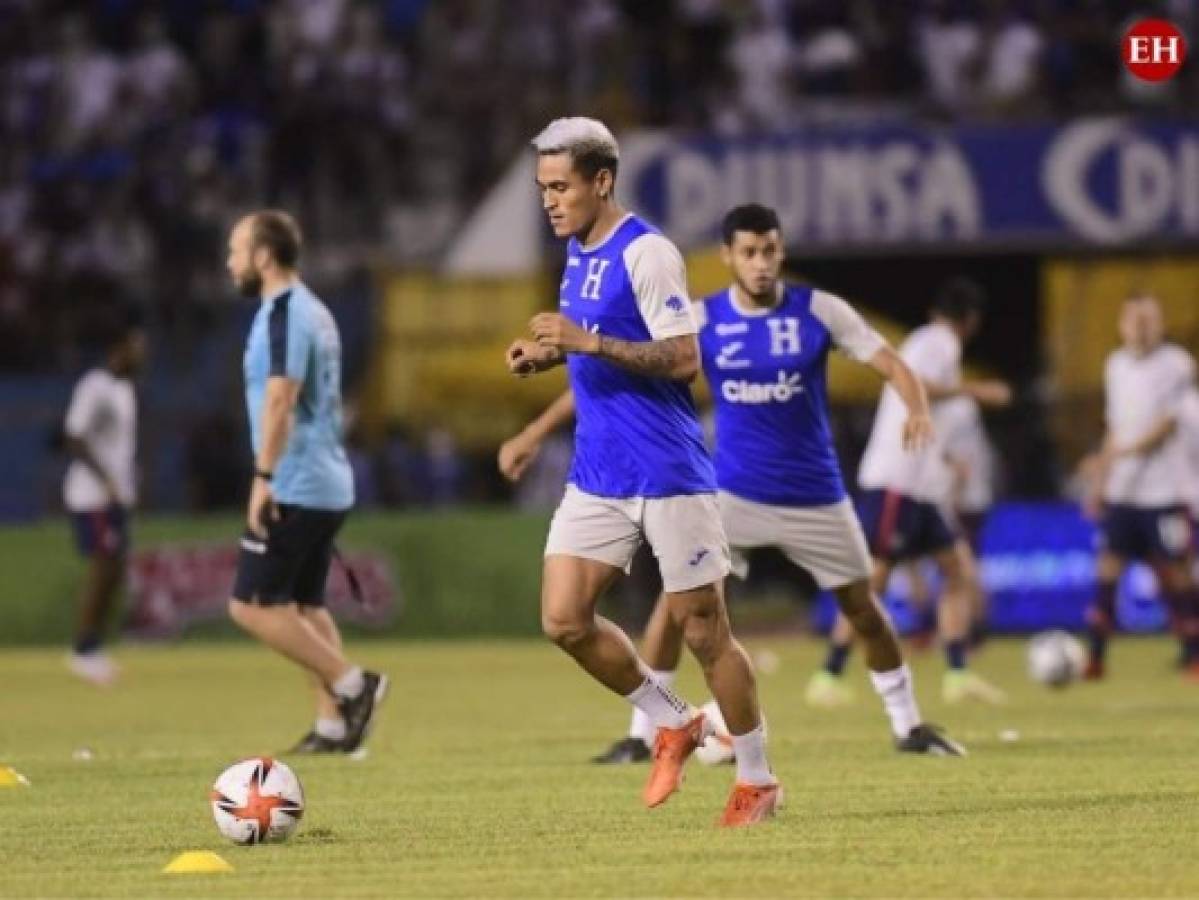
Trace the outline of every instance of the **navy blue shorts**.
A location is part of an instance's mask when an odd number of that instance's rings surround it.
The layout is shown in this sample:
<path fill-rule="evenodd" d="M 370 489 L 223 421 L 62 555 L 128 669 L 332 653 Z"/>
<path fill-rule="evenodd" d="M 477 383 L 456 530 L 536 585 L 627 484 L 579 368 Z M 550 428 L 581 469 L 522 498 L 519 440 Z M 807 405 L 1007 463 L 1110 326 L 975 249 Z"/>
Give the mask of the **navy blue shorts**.
<path fill-rule="evenodd" d="M 295 604 L 318 607 L 323 605 L 327 579 L 333 557 L 335 539 L 346 518 L 346 513 L 279 504 L 280 519 L 269 525 L 265 542 L 247 530 L 241 540 L 233 597 L 238 600 L 264 605 Z"/>
<path fill-rule="evenodd" d="M 96 556 L 117 557 L 126 555 L 130 544 L 128 511 L 125 507 L 115 504 L 101 510 L 69 513 L 77 548 L 81 555 L 88 557 Z"/>
<path fill-rule="evenodd" d="M 959 538 L 956 527 L 935 504 L 920 501 L 894 491 L 870 490 L 861 493 L 858 499 L 858 512 L 874 558 L 893 563 L 937 554 L 952 547 Z"/>
<path fill-rule="evenodd" d="M 1192 550 L 1192 526 L 1188 510 L 1182 506 L 1159 508 L 1144 508 L 1121 505 L 1109 505 L 1105 509 L 1099 532 L 1099 549 L 1127 559 L 1150 561 L 1166 560 L 1175 562 L 1184 561 L 1190 557 Z"/>

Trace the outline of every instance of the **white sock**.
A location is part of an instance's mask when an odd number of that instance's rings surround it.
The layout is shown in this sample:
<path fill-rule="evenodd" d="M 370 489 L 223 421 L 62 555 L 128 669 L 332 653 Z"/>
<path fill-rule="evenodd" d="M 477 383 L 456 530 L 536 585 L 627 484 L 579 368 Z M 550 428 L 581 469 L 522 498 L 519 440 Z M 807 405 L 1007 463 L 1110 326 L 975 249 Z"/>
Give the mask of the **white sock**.
<path fill-rule="evenodd" d="M 905 664 L 895 670 L 884 672 L 871 672 L 870 677 L 876 691 L 882 699 L 885 710 L 890 720 L 894 735 L 899 739 L 907 738 L 913 729 L 923 722 L 915 700 L 913 679 L 908 666 Z"/>
<path fill-rule="evenodd" d="M 630 737 L 639 739 L 648 746 L 653 747 L 656 735 L 656 729 L 649 716 L 638 707 L 634 705 L 629 731 Z M 650 676 L 668 689 L 673 687 L 675 672 L 671 670 L 664 671 L 651 671 Z"/>
<path fill-rule="evenodd" d="M 764 725 L 760 725 L 752 731 L 742 736 L 732 735 L 738 782 L 758 786 L 776 784 L 777 780 L 771 771 L 766 756 Z"/>
<path fill-rule="evenodd" d="M 337 679 L 331 686 L 333 693 L 338 697 L 344 699 L 350 699 L 358 696 L 365 687 L 363 671 L 361 667 L 354 666 Z"/>
<path fill-rule="evenodd" d="M 690 706 L 676 695 L 670 687 L 659 683 L 647 669 L 645 679 L 641 686 L 625 698 L 646 715 L 655 730 L 663 727 L 675 729 L 685 727 L 694 717 L 694 712 Z"/>
<path fill-rule="evenodd" d="M 346 726 L 344 720 L 340 718 L 329 718 L 317 717 L 314 730 L 317 735 L 328 740 L 337 741 L 343 740 L 346 736 Z"/>

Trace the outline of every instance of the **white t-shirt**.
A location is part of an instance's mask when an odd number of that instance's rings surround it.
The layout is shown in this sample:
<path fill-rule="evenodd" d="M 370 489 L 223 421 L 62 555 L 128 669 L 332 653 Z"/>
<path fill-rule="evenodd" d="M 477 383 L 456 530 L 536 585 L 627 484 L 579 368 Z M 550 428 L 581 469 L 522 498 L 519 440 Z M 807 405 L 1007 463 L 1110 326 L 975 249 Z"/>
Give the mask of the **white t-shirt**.
<path fill-rule="evenodd" d="M 1179 409 L 1178 429 L 1187 468 L 1187 481 L 1186 486 L 1187 502 L 1193 513 L 1199 516 L 1199 388 L 1192 388 L 1187 393 Z"/>
<path fill-rule="evenodd" d="M 1108 358 L 1105 374 L 1107 427 L 1117 448 L 1140 441 L 1164 419 L 1179 417 L 1184 401 L 1195 383 L 1195 364 L 1191 355 L 1177 346 L 1165 344 L 1141 358 L 1125 349 L 1117 350 Z M 1188 469 L 1182 437 L 1177 429 L 1159 448 L 1148 454 L 1120 458 L 1112 466 L 1104 494 L 1106 502 L 1145 508 L 1168 507 L 1186 502 Z"/>
<path fill-rule="evenodd" d="M 136 501 L 135 461 L 137 420 L 136 395 L 132 384 L 128 379 L 118 378 L 106 369 L 94 369 L 85 374 L 76 385 L 65 420 L 65 433 L 84 442 L 98 462 L 115 484 L 120 504 L 131 507 Z M 64 504 L 71 512 L 89 512 L 103 509 L 111 502 L 101 481 L 88 466 L 77 460 L 69 466 L 64 483 Z"/>
<path fill-rule="evenodd" d="M 939 434 L 929 447 L 920 452 L 907 452 L 903 446 L 903 427 L 908 416 L 906 407 L 895 388 L 888 385 L 884 390 L 870 439 L 859 470 L 859 481 L 862 489 L 894 491 L 920 501 L 941 504 L 949 500 L 952 487 L 952 473 L 946 462 L 943 437 Z M 956 333 L 946 324 L 929 324 L 914 331 L 900 349 L 900 355 L 922 382 L 946 389 L 956 388 L 961 382 L 961 343 Z M 933 404 L 934 422 L 938 404 Z"/>
<path fill-rule="evenodd" d="M 934 424 L 943 441 L 946 456 L 967 468 L 965 482 L 956 498 L 957 510 L 968 513 L 982 513 L 994 503 L 994 451 L 985 428 L 978 402 L 970 396 L 955 396 L 935 405 Z"/>

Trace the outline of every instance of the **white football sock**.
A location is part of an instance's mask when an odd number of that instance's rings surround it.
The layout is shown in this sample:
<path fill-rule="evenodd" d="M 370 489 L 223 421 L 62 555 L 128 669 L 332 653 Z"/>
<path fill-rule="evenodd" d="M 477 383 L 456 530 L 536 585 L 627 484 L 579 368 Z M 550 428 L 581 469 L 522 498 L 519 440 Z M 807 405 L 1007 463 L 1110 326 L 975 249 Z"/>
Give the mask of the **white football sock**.
<path fill-rule="evenodd" d="M 669 687 L 658 682 L 647 669 L 643 684 L 625 698 L 646 715 L 654 729 L 665 727 L 675 729 L 685 727 L 694 717 L 694 712 L 690 706 L 676 695 Z"/>
<path fill-rule="evenodd" d="M 331 686 L 333 693 L 338 697 L 344 699 L 351 699 L 358 696 L 363 690 L 365 686 L 363 671 L 361 667 L 354 666 L 337 679 Z"/>
<path fill-rule="evenodd" d="M 907 738 L 915 727 L 923 723 L 915 700 L 913 679 L 908 666 L 905 664 L 897 669 L 886 672 L 871 672 L 870 675 L 874 688 L 881 698 L 895 735 L 899 739 Z"/>
<path fill-rule="evenodd" d="M 732 735 L 738 783 L 760 786 L 775 784 L 777 780 L 771 771 L 767 761 L 765 743 L 765 729 L 760 723 L 753 731 L 741 736 Z"/>
<path fill-rule="evenodd" d="M 344 720 L 340 718 L 326 718 L 318 717 L 316 721 L 314 730 L 317 735 L 328 740 L 337 741 L 345 740 L 346 735 L 346 726 Z"/>
<path fill-rule="evenodd" d="M 633 710 L 629 731 L 629 737 L 640 739 L 648 746 L 653 747 L 656 735 L 656 728 L 646 713 L 639 708 L 635 706 Z M 653 671 L 649 674 L 659 683 L 672 689 L 676 673 L 670 669 L 665 671 Z"/>

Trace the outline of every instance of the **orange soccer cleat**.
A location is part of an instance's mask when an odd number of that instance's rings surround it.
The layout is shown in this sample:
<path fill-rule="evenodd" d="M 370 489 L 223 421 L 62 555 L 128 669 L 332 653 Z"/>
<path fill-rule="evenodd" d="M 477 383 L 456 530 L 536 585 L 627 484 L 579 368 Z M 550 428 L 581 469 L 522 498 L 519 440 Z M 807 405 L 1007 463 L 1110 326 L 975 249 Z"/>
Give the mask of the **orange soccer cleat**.
<path fill-rule="evenodd" d="M 651 772 L 642 796 L 647 807 L 653 808 L 662 804 L 675 792 L 680 789 L 683 779 L 683 769 L 687 760 L 707 736 L 705 716 L 701 713 L 684 726 L 676 729 L 658 728 L 654 746 Z"/>
<path fill-rule="evenodd" d="M 751 826 L 760 823 L 773 816 L 781 804 L 782 791 L 778 784 L 760 786 L 741 783 L 736 783 L 719 823 L 721 827 L 734 828 Z"/>

